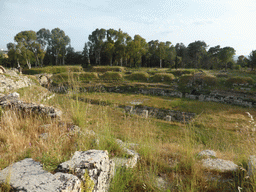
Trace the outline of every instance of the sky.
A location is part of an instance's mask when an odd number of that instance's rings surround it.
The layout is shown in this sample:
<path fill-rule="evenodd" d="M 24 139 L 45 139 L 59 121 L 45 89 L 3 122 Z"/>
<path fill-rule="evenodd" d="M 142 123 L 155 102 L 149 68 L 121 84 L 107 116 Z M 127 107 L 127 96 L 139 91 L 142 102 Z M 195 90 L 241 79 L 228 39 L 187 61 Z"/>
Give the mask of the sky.
<path fill-rule="evenodd" d="M 112 28 L 116 30 L 120 29 L 133 37 L 137 34 L 145 38 L 147 42 L 152 40 L 169 41 L 174 45 L 181 42 L 187 46 L 188 44 L 199 40 L 204 41 L 210 47 L 219 45 L 222 47 L 230 46 L 236 50 L 236 55 L 249 55 L 252 50 L 256 50 L 256 19 L 255 15 L 256 9 L 256 0 L 0 0 L 0 49 L 7 50 L 6 44 L 14 41 L 14 36 L 21 31 L 32 30 L 36 32 L 43 28 L 51 30 L 58 27 L 64 31 L 71 39 L 71 46 L 77 51 L 82 51 L 85 43 L 88 41 L 88 36 L 97 28 L 102 28 L 107 29 Z"/>

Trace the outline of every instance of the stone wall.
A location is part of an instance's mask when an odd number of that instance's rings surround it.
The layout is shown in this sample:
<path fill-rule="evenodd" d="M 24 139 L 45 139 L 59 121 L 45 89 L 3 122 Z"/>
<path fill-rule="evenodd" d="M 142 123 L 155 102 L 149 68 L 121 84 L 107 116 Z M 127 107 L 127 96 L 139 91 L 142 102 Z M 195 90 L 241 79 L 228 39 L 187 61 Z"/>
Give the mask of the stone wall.
<path fill-rule="evenodd" d="M 12 94 L 1 96 L 0 99 L 0 106 L 4 108 L 5 109 L 11 109 L 21 111 L 24 113 L 22 114 L 31 114 L 35 115 L 36 114 L 42 116 L 47 116 L 53 118 L 61 118 L 62 112 L 59 110 L 53 107 L 47 106 L 41 105 L 43 104 L 27 103 L 18 99 L 19 98 L 19 94 L 17 93 L 10 93 Z"/>
<path fill-rule="evenodd" d="M 256 96 L 252 94 L 244 92 L 228 91 L 224 91 L 218 90 L 212 91 L 208 94 L 200 94 L 200 92 L 196 92 L 196 94 L 183 93 L 174 89 L 166 88 L 146 88 L 130 86 L 114 86 L 98 85 L 96 86 L 82 87 L 80 88 L 80 92 L 103 92 L 126 93 L 130 93 L 148 95 L 167 96 L 172 97 L 176 97 L 180 98 L 184 97 L 190 99 L 202 101 L 206 101 L 217 102 L 221 103 L 237 105 L 247 107 L 256 107 Z M 67 86 L 61 86 L 57 87 L 51 87 L 50 90 L 56 92 L 67 93 L 68 91 L 69 90 Z"/>
<path fill-rule="evenodd" d="M 197 95 L 185 93 L 185 98 L 202 101 L 208 101 L 221 103 L 237 105 L 247 107 L 256 107 L 256 100 L 255 96 L 251 96 L 245 93 L 223 92 L 225 91 L 213 91 L 208 95 L 203 94 Z"/>
<path fill-rule="evenodd" d="M 16 70 L 6 70 L 5 73 L 1 74 L 0 75 L 0 92 L 6 92 L 24 87 L 28 87 L 32 85 L 33 83 L 33 81 L 26 76 L 21 75 L 14 71 Z"/>
<path fill-rule="evenodd" d="M 195 113 L 184 112 L 173 110 L 163 109 L 145 106 L 138 105 L 136 106 L 125 106 L 124 108 L 126 112 L 132 114 L 136 114 L 144 116 L 145 118 L 150 117 L 152 117 L 165 120 L 168 121 L 187 122 L 188 122 L 193 119 L 196 115 Z"/>

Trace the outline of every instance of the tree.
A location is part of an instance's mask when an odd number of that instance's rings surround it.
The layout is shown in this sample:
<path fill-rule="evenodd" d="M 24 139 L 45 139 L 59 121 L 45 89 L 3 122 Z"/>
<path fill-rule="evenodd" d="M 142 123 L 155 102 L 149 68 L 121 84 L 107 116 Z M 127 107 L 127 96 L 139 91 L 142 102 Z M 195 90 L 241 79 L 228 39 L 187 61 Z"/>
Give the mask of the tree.
<path fill-rule="evenodd" d="M 85 43 L 84 48 L 82 54 L 82 66 L 83 68 L 87 68 L 89 66 L 90 62 L 89 51 L 88 47 L 88 43 Z"/>
<path fill-rule="evenodd" d="M 256 65 L 256 50 L 254 50 L 250 53 L 249 58 L 249 63 L 251 67 L 251 70 L 254 70 L 254 68 Z"/>
<path fill-rule="evenodd" d="M 51 32 L 47 29 L 43 28 L 41 29 L 36 33 L 37 37 L 37 42 L 41 45 L 37 47 L 38 55 L 40 61 L 40 65 L 43 66 L 44 62 L 43 63 L 44 59 L 44 58 L 46 54 L 47 48 L 50 49 L 51 43 Z"/>
<path fill-rule="evenodd" d="M 134 67 L 141 67 L 142 63 L 142 56 L 146 54 L 148 47 L 147 43 L 145 39 L 138 35 L 135 35 L 133 40 L 128 43 L 127 48 L 128 51 L 130 56 L 130 67 L 133 64 Z"/>
<path fill-rule="evenodd" d="M 244 67 L 248 66 L 249 62 L 249 60 L 243 55 L 241 55 L 238 57 L 237 64 L 238 65 L 242 66 L 240 67 Z"/>
<path fill-rule="evenodd" d="M 219 62 L 219 57 L 220 49 L 221 51 L 220 45 L 218 45 L 214 47 L 210 47 L 207 53 L 210 58 L 209 65 L 210 65 L 209 68 L 213 68 L 216 67 L 217 69 Z"/>
<path fill-rule="evenodd" d="M 36 51 L 37 41 L 36 43 L 37 38 L 36 33 L 33 31 L 23 31 L 19 33 L 14 37 L 14 39 L 18 44 L 16 48 L 22 53 L 23 54 L 21 54 L 26 61 L 28 67 L 31 68 L 31 61 L 33 58 L 33 56 L 37 57 L 38 52 Z"/>
<path fill-rule="evenodd" d="M 95 63 L 99 65 L 101 64 L 101 54 L 103 46 L 104 40 L 106 37 L 106 30 L 102 28 L 103 29 L 99 29 L 97 28 L 96 30 L 92 32 L 92 34 L 88 36 L 89 41 L 88 44 L 90 48 L 89 50 L 90 54 L 90 59 L 92 56 L 94 61 L 95 59 Z"/>
<path fill-rule="evenodd" d="M 181 61 L 176 63 L 180 63 L 180 65 L 184 67 L 185 65 L 189 60 L 188 51 L 187 47 L 182 43 L 178 43 L 175 45 L 175 49 L 177 56 L 177 60 L 179 60 Z M 178 59 L 179 56 L 182 59 Z M 175 68 L 178 67 L 177 65 Z"/>
<path fill-rule="evenodd" d="M 225 70 L 227 70 L 227 63 L 233 60 L 233 56 L 234 56 L 236 51 L 235 50 L 234 48 L 230 47 L 225 47 L 221 49 L 219 53 L 219 58 L 225 66 Z"/>
<path fill-rule="evenodd" d="M 191 58 L 193 63 L 194 63 L 195 68 L 198 68 L 199 66 L 200 61 L 203 55 L 207 53 L 206 52 L 207 44 L 203 41 L 196 41 L 194 42 L 189 44 L 188 47 L 188 53 Z"/>
<path fill-rule="evenodd" d="M 66 36 L 64 31 L 58 28 L 56 28 L 51 31 L 51 40 L 52 50 L 55 56 L 55 63 L 57 66 L 60 62 L 59 61 L 59 57 L 62 57 L 62 66 L 63 65 L 65 64 L 64 60 L 66 53 L 66 47 L 70 42 L 70 38 L 67 36 Z"/>
<path fill-rule="evenodd" d="M 115 52 L 117 63 L 120 61 L 121 67 L 123 64 L 123 58 L 124 58 L 126 62 L 126 67 L 127 65 L 127 61 L 129 56 L 128 54 L 127 45 L 130 41 L 131 43 L 132 38 L 126 33 L 122 32 L 120 28 L 116 33 L 115 38 L 116 38 L 115 45 Z"/>

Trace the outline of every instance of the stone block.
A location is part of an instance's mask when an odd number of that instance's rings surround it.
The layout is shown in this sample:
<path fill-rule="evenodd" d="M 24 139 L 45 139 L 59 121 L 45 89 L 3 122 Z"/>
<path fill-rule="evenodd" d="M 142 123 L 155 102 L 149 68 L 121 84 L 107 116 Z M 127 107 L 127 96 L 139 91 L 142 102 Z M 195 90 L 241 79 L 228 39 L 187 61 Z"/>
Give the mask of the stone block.
<path fill-rule="evenodd" d="M 204 167 L 211 170 L 216 170 L 222 172 L 232 172 L 237 171 L 238 167 L 238 165 L 237 165 L 231 161 L 219 159 L 213 159 L 209 158 L 207 159 L 203 159 L 202 162 Z"/>
<path fill-rule="evenodd" d="M 95 184 L 93 192 L 100 191 L 100 192 L 104 192 L 108 190 L 109 184 L 111 179 L 114 174 L 114 164 L 115 163 L 110 160 L 109 161 L 108 153 L 107 151 L 99 150 L 90 150 L 86 151 L 76 151 L 71 159 L 71 160 L 65 162 L 60 164 L 58 167 L 56 171 L 61 172 L 67 173 L 70 172 L 74 172 L 80 179 L 84 180 L 84 175 L 88 170 L 88 174 L 91 179 L 94 183 Z"/>
<path fill-rule="evenodd" d="M 256 156 L 250 156 L 248 162 L 248 175 L 251 177 L 256 177 Z"/>
<path fill-rule="evenodd" d="M 15 191 L 24 192 L 54 192 L 59 191 L 59 192 L 63 191 L 68 192 L 79 192 L 80 190 L 81 182 L 77 176 L 71 174 L 65 173 L 60 173 L 52 174 L 44 170 L 43 170 L 42 166 L 39 162 L 35 162 L 32 158 L 27 158 L 12 165 L 6 168 L 0 172 L 0 182 L 4 183 L 7 181 Z"/>
<path fill-rule="evenodd" d="M 199 153 L 198 154 L 199 157 L 208 157 L 206 158 L 211 157 L 216 157 L 216 152 L 212 150 L 205 150 L 203 151 L 202 151 Z"/>
<path fill-rule="evenodd" d="M 142 112 L 142 116 L 145 118 L 148 118 L 148 110 L 143 110 Z"/>

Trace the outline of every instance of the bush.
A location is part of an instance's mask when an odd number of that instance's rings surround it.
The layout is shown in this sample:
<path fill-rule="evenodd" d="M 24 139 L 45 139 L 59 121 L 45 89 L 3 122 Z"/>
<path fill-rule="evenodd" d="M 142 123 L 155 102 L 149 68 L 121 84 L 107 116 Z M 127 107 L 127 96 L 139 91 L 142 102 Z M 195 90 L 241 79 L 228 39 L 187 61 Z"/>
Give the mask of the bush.
<path fill-rule="evenodd" d="M 144 72 L 135 72 L 130 75 L 126 77 L 130 80 L 139 81 L 148 81 L 149 77 L 150 77 L 148 73 Z"/>
<path fill-rule="evenodd" d="M 122 74 L 117 72 L 107 71 L 107 72 L 103 74 L 100 78 L 104 80 L 120 80 L 124 77 L 123 76 Z"/>
<path fill-rule="evenodd" d="M 241 70 L 241 65 L 235 65 L 234 69 L 237 70 Z"/>
<path fill-rule="evenodd" d="M 228 76 L 228 74 L 226 73 L 220 73 L 216 75 L 218 78 L 227 78 Z"/>
<path fill-rule="evenodd" d="M 54 75 L 53 74 L 52 80 L 53 78 L 53 82 L 57 83 L 61 83 L 66 82 L 73 80 L 78 81 L 86 81 L 90 80 L 97 79 L 99 78 L 97 73 L 91 72 L 75 72 L 71 73 L 65 72 L 66 73 L 61 73 Z"/>
<path fill-rule="evenodd" d="M 209 86 L 216 86 L 218 81 L 217 82 L 217 78 L 215 76 L 211 76 L 207 75 L 202 77 L 202 82 L 203 80 L 204 85 Z"/>
<path fill-rule="evenodd" d="M 170 82 L 174 80 L 175 78 L 173 74 L 163 73 L 158 73 L 154 75 L 151 77 L 151 80 L 154 82 Z"/>
<path fill-rule="evenodd" d="M 248 84 L 252 85 L 254 82 L 254 80 L 250 77 L 231 77 L 227 79 L 226 84 L 228 86 L 232 86 L 234 84 Z"/>
<path fill-rule="evenodd" d="M 37 68 L 27 69 L 23 69 L 23 74 L 33 75 L 38 74 L 44 73 L 55 74 L 69 72 L 82 72 L 82 67 L 80 66 L 46 66 L 48 67 Z"/>
<path fill-rule="evenodd" d="M 192 90 L 197 89 L 199 90 L 209 86 L 216 86 L 218 83 L 217 77 L 209 75 L 202 73 L 197 73 L 193 75 L 191 74 L 182 75 L 179 79 L 178 87 L 180 91 L 186 92 L 190 92 Z"/>
<path fill-rule="evenodd" d="M 125 68 L 124 67 L 114 66 L 113 67 L 107 66 L 94 66 L 90 68 L 90 71 L 95 72 L 99 72 L 104 73 L 109 71 L 116 72 L 124 72 L 125 70 Z"/>
<path fill-rule="evenodd" d="M 173 69 L 169 71 L 171 73 L 175 76 L 181 76 L 185 74 L 193 74 L 197 71 L 194 69 L 181 69 L 173 70 Z"/>

